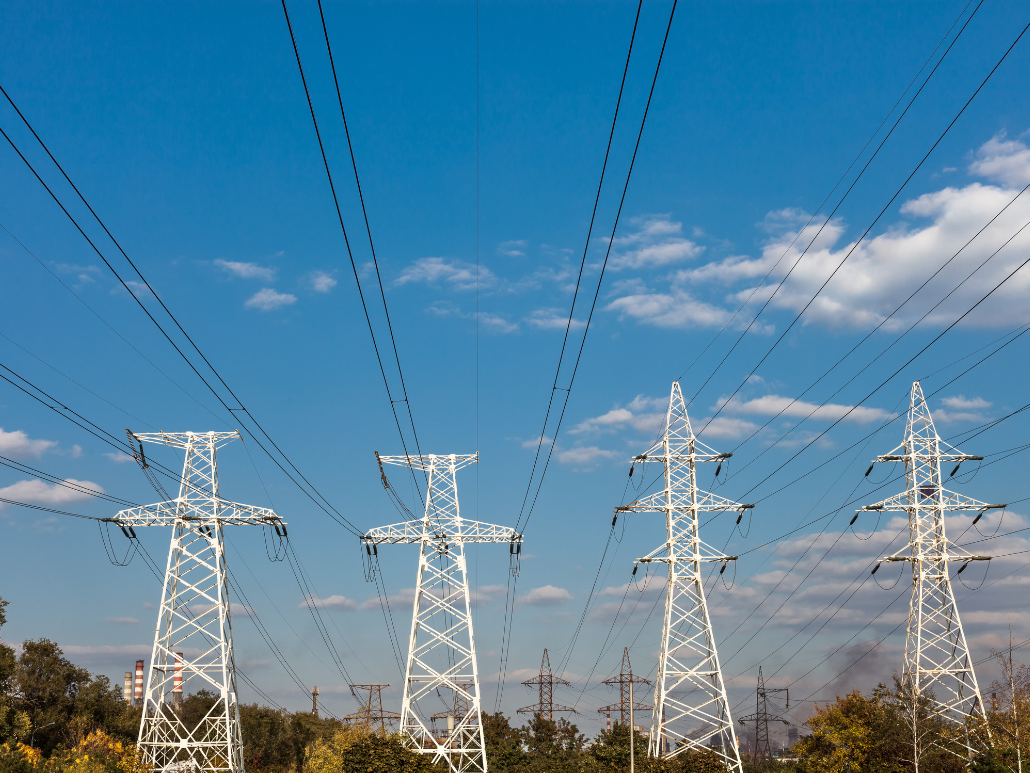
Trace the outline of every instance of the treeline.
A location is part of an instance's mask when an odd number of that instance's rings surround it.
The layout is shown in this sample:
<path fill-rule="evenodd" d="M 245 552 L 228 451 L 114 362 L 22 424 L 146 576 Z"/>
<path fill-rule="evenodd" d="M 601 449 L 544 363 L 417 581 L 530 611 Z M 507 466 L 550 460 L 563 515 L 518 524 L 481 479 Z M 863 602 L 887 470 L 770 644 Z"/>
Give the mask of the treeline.
<path fill-rule="evenodd" d="M 973 773 L 1014 773 L 1019 770 L 1030 740 L 1030 674 L 1026 665 L 1011 669 L 1007 658 L 999 658 L 1004 676 L 983 693 L 987 703 L 987 724 L 964 727 L 949 724 L 934 713 L 930 696 L 916 697 L 903 681 L 896 678 L 892 687 L 880 684 L 868 696 L 857 690 L 817 709 L 806 723 L 807 733 L 781 760 L 744 760 L 745 773 L 960 773 L 971 766 Z M 0 642 L 0 773 L 148 773 L 135 748 L 141 712 L 122 700 L 121 691 L 104 676 L 96 676 L 70 662 L 56 643 L 44 639 L 25 641 L 19 652 Z M 255 704 L 240 706 L 245 769 L 254 773 L 424 773 L 444 771 L 427 757 L 406 748 L 397 734 L 379 733 L 306 712 L 291 713 Z M 483 715 L 489 770 L 495 773 L 624 773 L 630 769 L 630 731 L 623 724 L 590 739 L 565 717 L 553 721 L 537 714 L 517 728 L 503 713 Z M 647 759 L 647 736 L 634 732 L 635 769 L 643 773 L 721 773 L 724 769 L 713 752 L 683 753 L 669 761 Z M 196 727 L 217 697 L 202 690 L 186 697 L 176 711 L 186 727 Z M 980 750 L 970 763 L 966 756 L 967 743 Z M 0 626 L 4 625 L 6 603 L 0 598 Z"/>

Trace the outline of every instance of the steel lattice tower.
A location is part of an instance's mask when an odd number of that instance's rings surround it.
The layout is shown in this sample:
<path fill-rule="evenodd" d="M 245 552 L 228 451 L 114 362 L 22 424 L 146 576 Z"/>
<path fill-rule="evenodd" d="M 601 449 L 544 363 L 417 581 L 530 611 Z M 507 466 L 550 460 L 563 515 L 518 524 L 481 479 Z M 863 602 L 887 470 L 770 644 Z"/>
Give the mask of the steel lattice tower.
<path fill-rule="evenodd" d="M 628 727 L 630 723 L 630 683 L 651 685 L 650 681 L 642 677 L 633 675 L 627 646 L 624 650 L 619 676 L 602 681 L 603 685 L 618 686 L 620 690 L 620 702 L 598 709 L 598 713 L 608 713 L 614 711 L 619 711 L 621 724 Z M 634 711 L 651 711 L 653 706 L 634 701 Z"/>
<path fill-rule="evenodd" d="M 943 488 L 941 465 L 983 458 L 964 454 L 939 438 L 919 382 L 915 381 L 912 387 L 904 442 L 889 454 L 878 456 L 874 462 L 905 462 L 907 491 L 866 507 L 864 511 L 896 511 L 908 513 L 910 540 L 907 547 L 883 560 L 911 562 L 913 575 L 903 674 L 918 696 L 934 694 L 933 711 L 951 723 L 966 730 L 965 741 L 968 756 L 973 754 L 967 723 L 970 718 L 987 729 L 985 712 L 954 595 L 949 572 L 949 561 L 967 562 L 990 559 L 985 556 L 973 555 L 948 540 L 945 533 L 945 513 L 957 511 L 983 511 L 1006 506 L 987 504 Z"/>
<path fill-rule="evenodd" d="M 550 667 L 548 650 L 544 648 L 540 670 L 537 676 L 529 680 L 522 682 L 523 686 L 538 686 L 538 703 L 517 709 L 517 713 L 539 714 L 552 721 L 554 712 L 566 712 L 577 713 L 575 709 L 553 703 L 553 689 L 555 685 L 571 686 L 567 680 L 554 675 Z"/>
<path fill-rule="evenodd" d="M 673 757 L 687 750 L 710 750 L 712 740 L 719 744 L 714 750 L 728 769 L 740 773 L 742 766 L 703 586 L 702 566 L 707 563 L 723 563 L 736 559 L 711 548 L 699 539 L 698 512 L 741 511 L 754 506 L 742 505 L 697 488 L 696 463 L 726 460 L 731 454 L 719 454 L 698 441 L 692 430 L 679 382 L 673 382 L 663 437 L 643 455 L 634 457 L 634 462 L 661 461 L 664 467 L 664 490 L 619 508 L 615 512 L 663 512 L 666 518 L 667 542 L 637 563 L 661 562 L 669 566 L 659 667 L 650 732 L 649 755 L 656 757 Z M 673 747 L 665 752 L 667 738 Z"/>
<path fill-rule="evenodd" d="M 390 685 L 387 684 L 364 684 L 360 685 L 349 685 L 352 694 L 359 702 L 359 710 L 344 717 L 347 722 L 358 724 L 370 729 L 378 725 L 379 731 L 384 734 L 387 732 L 387 724 L 400 719 L 400 715 L 394 712 L 384 711 L 382 705 L 382 690 Z M 369 695 L 367 700 L 357 696 L 356 690 L 368 691 Z"/>
<path fill-rule="evenodd" d="M 769 729 L 770 720 L 777 721 L 789 726 L 789 721 L 777 715 L 768 713 L 768 700 L 771 693 L 785 692 L 787 697 L 787 705 L 789 709 L 789 688 L 766 688 L 761 665 L 759 668 L 756 695 L 756 711 L 753 715 L 739 718 L 739 722 L 744 725 L 749 722 L 755 722 L 755 746 L 752 757 L 756 760 L 772 758 L 772 752 Z"/>
<path fill-rule="evenodd" d="M 154 770 L 170 773 L 243 771 L 241 737 L 223 532 L 225 525 L 281 525 L 285 524 L 272 510 L 240 504 L 220 498 L 215 450 L 240 437 L 236 432 L 154 433 L 133 435 L 137 440 L 157 443 L 186 450 L 178 497 L 172 500 L 121 511 L 112 520 L 124 528 L 171 525 L 173 529 L 148 678 L 146 684 L 138 743 L 145 764 Z M 218 699 L 193 731 L 188 730 L 168 702 L 184 682 L 213 692 Z"/>
<path fill-rule="evenodd" d="M 452 772 L 486 771 L 485 743 L 481 721 L 481 703 L 464 545 L 471 543 L 509 543 L 514 554 L 523 537 L 510 528 L 460 518 L 456 479 L 457 471 L 478 461 L 478 454 L 452 455 L 382 456 L 379 461 L 426 471 L 428 486 L 423 519 L 372 529 L 362 539 L 370 551 L 378 544 L 419 544 L 420 551 L 400 724 L 415 751 L 433 755 L 433 762 L 445 761 Z M 439 688 L 460 693 L 470 709 L 446 739 L 435 738 L 427 711 Z"/>

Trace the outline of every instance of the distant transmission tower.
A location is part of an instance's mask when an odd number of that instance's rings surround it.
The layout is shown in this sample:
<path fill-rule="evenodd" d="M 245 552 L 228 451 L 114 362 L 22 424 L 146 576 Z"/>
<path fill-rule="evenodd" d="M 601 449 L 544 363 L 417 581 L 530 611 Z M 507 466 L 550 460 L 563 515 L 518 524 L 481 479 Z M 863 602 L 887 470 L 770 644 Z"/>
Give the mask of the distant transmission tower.
<path fill-rule="evenodd" d="M 142 703 L 143 710 L 138 743 L 145 763 L 155 771 L 173 773 L 229 771 L 243 773 L 239 711 L 223 535 L 224 525 L 285 525 L 272 510 L 236 503 L 220 498 L 215 450 L 241 436 L 235 432 L 134 434 L 135 439 L 185 449 L 185 460 L 177 499 L 120 511 L 113 520 L 132 534 L 133 527 L 172 525 L 173 529 L 150 667 Z M 182 694 L 182 684 L 189 683 L 209 691 L 217 698 L 195 729 L 189 730 L 175 713 L 169 699 Z"/>
<path fill-rule="evenodd" d="M 346 715 L 344 719 L 349 723 L 360 725 L 370 730 L 378 726 L 379 731 L 384 734 L 387 732 L 387 725 L 400 719 L 400 714 L 383 710 L 381 693 L 389 684 L 365 684 L 363 685 L 349 685 L 352 695 L 359 701 L 359 711 Z M 368 698 L 359 697 L 356 691 L 368 691 Z"/>
<path fill-rule="evenodd" d="M 735 556 L 726 556 L 699 540 L 698 512 L 742 511 L 751 508 L 698 489 L 696 479 L 696 462 L 722 461 L 731 455 L 717 453 L 695 439 L 678 381 L 672 384 L 663 438 L 633 462 L 661 461 L 664 467 L 665 489 L 620 508 L 616 512 L 665 512 L 667 542 L 637 563 L 661 562 L 669 565 L 659 669 L 650 733 L 649 754 L 654 757 L 674 757 L 687 750 L 715 750 L 728 770 L 740 772 L 742 767 L 703 586 L 702 564 L 723 563 L 720 573 Z"/>
<path fill-rule="evenodd" d="M 537 676 L 521 683 L 527 686 L 538 686 L 538 703 L 517 709 L 517 713 L 539 714 L 553 721 L 553 714 L 557 712 L 566 712 L 577 713 L 575 709 L 553 703 L 553 689 L 555 685 L 571 686 L 569 682 L 553 674 L 550 667 L 548 651 L 545 647 L 543 653 L 540 671 Z"/>
<path fill-rule="evenodd" d="M 769 713 L 768 707 L 768 695 L 782 692 L 786 693 L 787 706 L 789 710 L 789 688 L 766 688 L 761 666 L 759 666 L 758 683 L 756 693 L 756 712 L 752 715 L 740 718 L 739 722 L 743 725 L 753 721 L 755 725 L 755 744 L 752 754 L 754 760 L 767 760 L 772 758 L 772 750 L 770 741 L 769 722 L 781 722 L 789 727 L 791 722 L 778 715 Z"/>
<path fill-rule="evenodd" d="M 470 684 L 459 684 L 453 692 L 453 708 L 431 715 L 434 726 L 437 720 L 445 720 L 446 729 L 442 731 L 437 731 L 437 737 L 453 734 L 455 727 L 469 712 L 469 702 L 467 697 L 468 691 L 474 686 Z"/>
<path fill-rule="evenodd" d="M 460 518 L 455 472 L 478 461 L 478 454 L 453 455 L 382 456 L 380 462 L 423 470 L 429 475 L 424 518 L 370 530 L 363 538 L 367 550 L 374 555 L 376 544 L 420 544 L 420 554 L 401 714 L 400 727 L 416 751 L 433 755 L 433 763 L 445 760 L 452 772 L 486 771 L 485 743 L 481 721 L 481 703 L 464 545 L 471 543 L 509 543 L 513 556 L 520 549 L 522 536 L 509 528 Z M 426 709 L 439 689 L 460 691 L 469 708 L 446 739 L 435 738 Z"/>
<path fill-rule="evenodd" d="M 968 757 L 974 753 L 970 740 L 968 721 L 973 720 L 989 733 L 982 699 L 958 611 L 949 574 L 949 561 L 961 561 L 960 574 L 971 561 L 991 560 L 987 556 L 973 555 L 948 540 L 945 534 L 945 513 L 955 511 L 979 511 L 978 520 L 987 509 L 1004 508 L 1004 504 L 990 505 L 943 488 L 942 464 L 955 464 L 951 476 L 963 461 L 983 459 L 962 453 L 939 438 L 918 380 L 912 387 L 904 442 L 889 454 L 878 456 L 874 462 L 905 462 L 907 491 L 866 507 L 864 511 L 899 511 L 908 513 L 910 536 L 909 546 L 881 560 L 911 562 L 913 575 L 903 675 L 917 697 L 933 695 L 933 711 L 945 720 L 966 730 L 965 741 Z"/>
<path fill-rule="evenodd" d="M 618 686 L 620 690 L 620 699 L 618 703 L 600 708 L 597 712 L 609 714 L 618 710 L 621 724 L 628 727 L 630 723 L 630 683 L 652 685 L 649 680 L 632 674 L 632 668 L 627 647 L 624 651 L 619 676 L 603 681 L 603 685 Z M 634 711 L 651 711 L 653 706 L 634 701 Z"/>

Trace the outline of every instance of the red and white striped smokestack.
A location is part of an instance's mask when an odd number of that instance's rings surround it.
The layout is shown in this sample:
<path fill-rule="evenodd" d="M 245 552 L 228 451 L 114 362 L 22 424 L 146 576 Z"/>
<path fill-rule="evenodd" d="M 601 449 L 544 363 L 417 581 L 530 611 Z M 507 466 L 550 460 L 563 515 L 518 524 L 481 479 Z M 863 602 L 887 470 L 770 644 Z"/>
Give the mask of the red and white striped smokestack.
<path fill-rule="evenodd" d="M 181 704 L 182 700 L 182 691 L 183 685 L 182 672 L 182 668 L 184 656 L 182 652 L 175 653 L 175 659 L 173 683 L 173 704 L 177 706 Z"/>
<path fill-rule="evenodd" d="M 133 706 L 142 705 L 143 697 L 143 682 L 144 660 L 136 660 Z"/>
<path fill-rule="evenodd" d="M 123 701 L 131 704 L 132 700 L 132 694 L 133 676 L 132 672 L 125 672 L 123 691 Z"/>

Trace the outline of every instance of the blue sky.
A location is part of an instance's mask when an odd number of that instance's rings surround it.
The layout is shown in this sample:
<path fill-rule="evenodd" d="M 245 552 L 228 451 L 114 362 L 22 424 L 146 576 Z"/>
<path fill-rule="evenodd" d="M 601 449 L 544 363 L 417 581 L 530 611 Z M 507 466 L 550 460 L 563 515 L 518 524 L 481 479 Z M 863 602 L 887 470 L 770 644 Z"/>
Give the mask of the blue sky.
<path fill-rule="evenodd" d="M 616 670 L 625 645 L 642 673 L 656 664 L 659 578 L 626 591 L 632 561 L 662 541 L 658 516 L 633 515 L 609 550 L 581 636 L 569 647 L 603 551 L 613 508 L 623 500 L 629 456 L 649 447 L 673 379 L 681 376 L 695 426 L 709 446 L 736 453 L 716 490 L 733 499 L 759 502 L 749 529 L 716 519 L 703 538 L 741 556 L 734 589 L 712 588 L 713 613 L 733 701 L 747 697 L 762 657 L 766 676 L 821 699 L 844 686 L 868 687 L 901 665 L 904 597 L 866 628 L 895 595 L 865 583 L 802 651 L 788 658 L 836 607 L 817 615 L 889 542 L 902 525 L 861 521 L 846 531 L 854 505 L 765 548 L 759 546 L 868 492 L 870 502 L 892 493 L 862 477 L 869 459 L 898 445 L 910 381 L 922 377 L 943 437 L 955 437 L 1025 404 L 1026 342 L 1021 338 L 945 387 L 1028 322 L 1026 273 L 1020 272 L 910 364 L 905 363 L 1029 257 L 1030 200 L 1014 197 L 1030 180 L 1027 40 L 1019 42 L 860 245 L 852 248 L 1030 20 L 1018 2 L 985 1 L 830 222 L 824 219 L 899 114 L 893 108 L 958 17 L 943 53 L 974 7 L 958 3 L 725 3 L 679 6 L 555 457 L 527 530 L 504 710 L 534 701 L 521 686 L 547 646 L 574 683 L 583 727 L 594 732 L 597 707 L 614 700 L 598 682 Z M 401 451 L 340 232 L 280 6 L 273 4 L 10 4 L 4 10 L 1 83 L 190 335 L 270 434 L 335 506 L 361 528 L 398 520 L 380 485 L 373 454 Z M 387 299 L 422 449 L 452 454 L 480 450 L 482 463 L 458 478 L 464 513 L 497 524 L 517 521 L 554 373 L 636 8 L 628 3 L 483 3 L 480 9 L 479 382 L 476 339 L 476 6 L 468 3 L 327 4 L 326 15 Z M 5 142 L 0 191 L 0 362 L 107 430 L 220 430 L 236 424 L 151 324 Z M 7 506 L 0 510 L 0 595 L 11 601 L 5 639 L 49 636 L 83 664 L 117 677 L 148 651 L 158 585 L 139 558 L 123 569 L 107 562 L 95 525 Z M 357 541 L 313 506 L 254 445 L 232 445 L 219 457 L 225 495 L 277 510 L 347 644 L 340 649 L 355 679 L 400 685 L 374 588 L 363 581 Z M 139 469 L 106 456 L 112 449 L 4 383 L 0 389 L 2 454 L 134 502 L 155 499 Z M 287 566 L 266 563 L 260 535 L 233 530 L 230 561 L 279 647 L 336 714 L 354 710 L 349 691 L 311 641 L 316 632 Z M 316 5 L 296 2 L 290 10 L 359 272 L 381 343 L 386 335 Z M 584 277 L 588 302 L 596 286 L 671 5 L 645 2 Z M 1021 639 L 1030 635 L 1027 613 L 1011 604 L 1028 576 L 1019 555 L 997 560 L 963 617 L 976 659 L 1000 644 L 1007 619 Z M 472 550 L 484 705 L 493 707 L 504 607 L 504 546 Z M 129 269 L 5 101 L 0 123 L 120 272 Z M 295 709 L 305 703 L 241 612 L 235 624 L 239 661 L 270 696 Z M 92 497 L 74 498 L 6 468 L 2 496 L 103 517 L 115 506 Z M 1027 497 L 1019 454 L 984 467 L 962 490 L 982 500 L 1010 502 Z M 416 555 L 401 547 L 381 552 L 398 631 L 407 631 Z M 773 419 L 1009 203 L 1008 208 L 905 307 L 797 403 Z M 996 454 L 1024 443 L 1026 413 L 959 445 L 966 453 Z M 744 380 L 848 252 L 848 260 L 745 385 Z M 161 565 L 169 535 L 153 530 L 142 539 Z M 1027 548 L 1018 534 L 986 543 L 997 555 Z M 1025 506 L 1008 510 L 1000 534 L 1025 526 Z M 890 380 L 823 437 L 818 434 L 897 371 Z M 731 346 L 775 288 L 775 297 L 731 353 Z M 885 641 L 836 682 L 836 674 L 885 635 Z M 821 216 L 811 215 L 859 156 Z M 589 310 L 577 304 L 575 335 Z"/>

